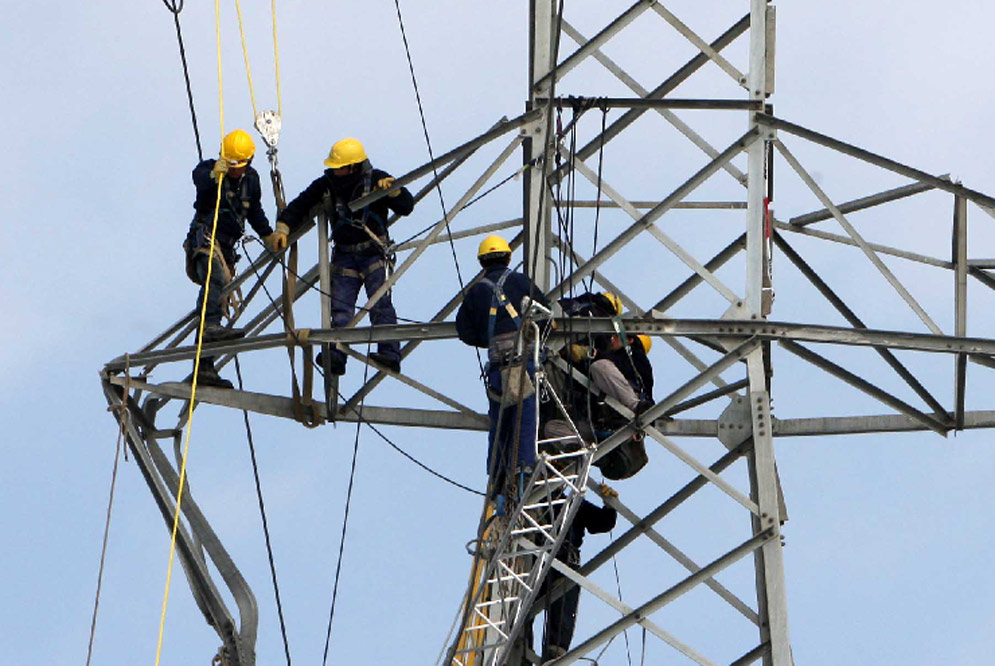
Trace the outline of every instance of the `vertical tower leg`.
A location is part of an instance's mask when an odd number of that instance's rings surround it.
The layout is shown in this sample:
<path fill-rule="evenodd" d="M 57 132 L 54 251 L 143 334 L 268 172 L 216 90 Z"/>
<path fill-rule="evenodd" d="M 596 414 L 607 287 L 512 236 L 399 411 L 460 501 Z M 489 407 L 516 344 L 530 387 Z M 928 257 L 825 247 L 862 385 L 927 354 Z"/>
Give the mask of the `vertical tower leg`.
<path fill-rule="evenodd" d="M 536 168 L 530 169 L 524 185 L 525 269 L 539 289 L 547 290 L 550 286 L 548 261 L 551 235 L 549 222 L 552 210 L 552 203 L 549 192 L 544 192 L 546 175 L 550 170 L 550 156 L 546 155 Z M 558 41 L 555 34 L 555 0 L 530 0 L 529 108 L 534 108 L 539 98 L 549 97 L 553 90 L 555 77 L 551 77 L 546 83 L 538 84 L 555 68 L 557 55 L 554 51 L 554 44 Z M 549 118 L 545 114 L 536 121 L 522 129 L 526 134 L 524 145 L 526 162 L 535 164 L 536 158 L 543 158 L 548 140 Z"/>
<path fill-rule="evenodd" d="M 753 519 L 753 533 L 772 528 L 778 535 L 782 518 L 778 494 L 778 482 L 774 457 L 770 395 L 765 366 L 765 346 L 755 349 L 747 359 L 754 448 L 748 460 L 752 494 L 760 509 L 760 516 Z M 788 666 L 792 663 L 788 633 L 782 545 L 779 537 L 765 543 L 755 554 L 758 607 L 761 618 L 761 641 L 768 646 L 764 658 L 764 666 Z M 764 247 L 765 239 L 765 198 L 767 194 L 767 183 L 765 146 L 770 139 L 769 132 L 761 128 L 764 140 L 753 142 L 748 151 L 747 254 L 746 315 L 753 320 L 763 319 L 763 294 L 765 267 Z M 767 24 L 769 11 L 767 0 L 751 0 L 750 67 L 748 78 L 748 93 L 751 100 L 765 100 L 768 88 L 769 57 Z M 758 127 L 754 113 L 750 114 L 750 127 Z"/>

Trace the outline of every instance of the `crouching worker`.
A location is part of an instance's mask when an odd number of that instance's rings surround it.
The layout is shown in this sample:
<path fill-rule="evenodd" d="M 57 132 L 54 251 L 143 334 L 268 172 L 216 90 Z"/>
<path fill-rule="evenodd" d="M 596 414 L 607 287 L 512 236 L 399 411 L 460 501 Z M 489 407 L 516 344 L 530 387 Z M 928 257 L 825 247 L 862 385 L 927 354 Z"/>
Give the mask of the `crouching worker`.
<path fill-rule="evenodd" d="M 488 359 L 485 374 L 489 407 L 489 428 L 487 466 L 489 478 L 489 496 L 498 503 L 499 512 L 501 499 L 509 490 L 510 472 L 520 482 L 530 474 L 536 462 L 537 401 L 534 386 L 535 369 L 533 355 L 534 341 L 525 339 L 527 332 L 520 333 L 523 321 L 519 308 L 524 297 L 530 297 L 547 308 L 548 302 L 527 276 L 509 269 L 511 250 L 507 242 L 499 236 L 489 236 L 480 243 L 477 256 L 484 273 L 483 277 L 468 290 L 457 314 L 456 325 L 459 339 L 468 345 L 488 349 Z"/>
<path fill-rule="evenodd" d="M 585 346 L 575 344 L 563 349 L 574 365 L 582 366 L 590 360 L 589 373 L 592 383 L 606 395 L 613 398 L 638 416 L 654 405 L 652 394 L 654 380 L 652 366 L 647 355 L 653 340 L 647 335 L 627 336 L 628 345 L 624 345 L 616 333 L 607 338 L 605 343 L 592 350 Z M 627 424 L 628 420 L 606 404 L 584 399 L 574 405 L 577 429 L 584 441 L 593 442 L 607 438 L 617 429 Z M 642 433 L 638 433 L 595 462 L 606 477 L 615 480 L 629 478 L 639 471 L 648 461 Z M 546 437 L 570 437 L 574 432 L 565 420 L 555 419 L 546 423 L 544 433 Z"/>
<path fill-rule="evenodd" d="M 353 317 L 360 288 L 364 286 L 369 298 L 386 282 L 388 265 L 393 259 L 388 231 L 389 211 L 405 217 L 413 211 L 414 199 L 407 188 L 401 187 L 360 210 L 351 211 L 347 203 L 378 190 L 389 190 L 395 179 L 387 173 L 372 167 L 362 143 L 351 137 L 334 143 L 324 163 L 325 171 L 280 212 L 276 230 L 291 233 L 323 207 L 332 223 L 331 291 L 332 327 L 344 327 Z M 400 345 L 397 340 L 378 343 L 378 350 L 369 355 L 373 361 L 395 372 L 400 371 Z M 398 322 L 389 289 L 370 309 L 371 325 L 392 325 Z M 347 357 L 343 350 L 332 347 L 329 371 L 335 375 L 344 375 Z M 319 354 L 318 366 L 324 362 Z"/>
<path fill-rule="evenodd" d="M 219 159 L 204 160 L 195 167 L 192 176 L 196 192 L 194 204 L 195 215 L 184 243 L 187 276 L 201 287 L 197 301 L 197 314 L 206 305 L 203 339 L 205 343 L 236 339 L 244 336 L 243 329 L 222 327 L 221 321 L 225 306 L 223 292 L 233 278 L 237 257 L 235 246 L 244 234 L 246 220 L 273 251 L 286 247 L 286 234 L 273 233 L 261 204 L 261 189 L 258 173 L 250 166 L 255 149 L 252 138 L 243 130 L 234 130 L 223 138 Z M 232 383 L 220 377 L 215 367 L 213 357 L 201 357 L 197 379 L 199 385 L 232 389 Z M 213 257 L 211 253 L 211 237 L 216 204 L 218 208 Z M 221 184 L 220 203 L 217 198 L 219 180 Z M 209 284 L 207 279 L 209 262 L 211 266 Z"/>

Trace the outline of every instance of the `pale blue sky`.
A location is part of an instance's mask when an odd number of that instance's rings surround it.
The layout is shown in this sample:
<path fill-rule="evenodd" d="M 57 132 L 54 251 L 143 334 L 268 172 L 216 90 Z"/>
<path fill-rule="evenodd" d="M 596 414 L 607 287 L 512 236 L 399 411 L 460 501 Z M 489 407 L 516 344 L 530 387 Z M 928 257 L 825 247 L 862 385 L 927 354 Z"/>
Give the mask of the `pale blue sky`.
<path fill-rule="evenodd" d="M 20 2 L 6 8 L 0 48 L 4 138 L 0 168 L 0 304 L 0 423 L 3 433 L 0 664 L 81 664 L 85 657 L 116 430 L 100 390 L 97 372 L 112 356 L 137 349 L 192 308 L 196 290 L 183 276 L 181 243 L 190 217 L 190 172 L 196 157 L 171 17 L 158 0 L 127 3 L 99 0 L 88 3 Z M 784 529 L 786 580 L 794 657 L 798 666 L 847 663 L 986 664 L 995 652 L 995 589 L 990 570 L 994 456 L 989 433 L 979 430 L 945 438 L 924 434 L 778 440 L 776 448 L 791 519 Z M 844 2 L 778 4 L 776 115 L 992 194 L 991 115 L 995 96 L 986 65 L 995 59 L 990 33 L 995 10 L 981 1 Z M 436 658 L 465 584 L 479 499 L 429 477 L 364 430 L 330 662 L 428 663 Z M 280 144 L 281 167 L 291 197 L 315 177 L 331 142 L 348 134 L 364 139 L 374 164 L 399 176 L 427 159 L 392 2 L 278 2 L 285 133 Z M 321 658 L 354 426 L 306 431 L 295 423 L 252 417 L 293 655 L 301 665 Z M 402 2 L 431 136 L 437 155 L 523 109 L 527 2 Z M 169 536 L 133 461 L 120 472 L 93 663 L 154 662 Z M 195 417 L 190 471 L 194 494 L 251 583 L 260 605 L 259 665 L 284 663 L 240 414 L 204 406 Z M 703 163 L 702 156 L 660 119 L 648 117 L 605 152 L 605 178 L 633 199 L 661 198 Z M 791 238 L 872 327 L 924 330 L 858 253 Z M 775 414 L 782 418 L 886 411 L 776 349 Z M 948 258 L 950 198 L 929 195 L 854 221 L 868 238 Z M 755 636 L 708 592 L 696 592 L 655 619 L 718 663 L 729 663 Z M 661 525 L 662 532 L 702 562 L 714 558 L 743 539 L 747 519 L 713 490 Z M 605 50 L 649 88 L 690 56 L 689 46 L 650 11 Z M 181 15 L 206 153 L 220 138 L 212 4 L 189 2 Z M 473 487 L 483 487 L 483 435 L 387 428 L 390 438 L 425 462 Z M 209 663 L 219 641 L 200 615 L 177 565 L 170 598 L 163 664 Z M 455 342 L 427 344 L 404 370 L 476 408 L 485 406 L 472 353 Z M 898 179 L 784 137 L 831 197 L 844 200 L 900 184 Z M 457 286 L 449 250 L 438 245 L 394 292 L 399 316 L 427 319 Z M 679 579 L 680 571 L 653 545 L 641 542 L 618 558 L 624 598 L 637 602 Z M 668 258 L 651 274 L 634 268 L 661 251 L 647 239 L 607 272 L 646 306 L 686 275 Z M 703 258 L 742 228 L 742 215 L 674 212 L 661 225 Z M 641 512 L 653 508 L 690 476 L 658 446 L 647 471 L 617 486 L 622 500 Z M 233 6 L 223 8 L 225 128 L 247 126 L 251 116 Z M 841 323 L 782 257 L 775 265 L 777 320 Z M 268 3 L 243 3 L 259 106 L 275 106 Z M 952 275 L 889 261 L 946 332 L 951 330 Z M 710 39 L 748 10 L 748 3 L 679 1 L 666 6 Z M 283 351 L 242 359 L 249 389 L 286 395 L 290 384 Z M 460 217 L 457 229 L 520 215 L 520 191 L 511 183 Z M 784 219 L 820 206 L 781 161 L 775 210 Z M 566 19 L 589 36 L 630 3 L 568 2 Z M 902 355 L 949 406 L 953 360 Z M 563 93 L 626 95 L 591 62 L 563 82 Z M 661 344 L 654 348 L 658 399 L 689 376 L 688 367 Z M 898 393 L 904 390 L 869 353 L 847 350 L 827 353 Z M 971 258 L 995 257 L 995 220 L 971 208 Z M 969 334 L 991 336 L 995 297 L 973 283 Z M 993 409 L 994 371 L 971 364 L 969 409 Z M 710 67 L 676 96 L 737 94 L 717 68 Z M 745 129 L 739 115 L 733 119 L 702 116 L 703 133 L 722 148 Z M 439 218 L 438 200 L 432 195 L 393 234 L 403 239 Z M 613 617 L 598 600 L 583 597 L 578 638 Z M 500 148 L 495 146 L 443 189 L 450 205 Z M 372 403 L 435 406 L 388 382 Z M 733 181 L 720 173 L 691 198 L 743 196 Z M 720 317 L 724 302 L 705 292 L 678 315 Z M 721 580 L 749 600 L 752 564 L 746 561 Z M 703 462 L 720 455 L 717 442 L 681 440 Z M 690 663 L 652 641 L 647 664 Z M 464 275 L 473 267 L 473 242 L 456 244 Z M 627 664 L 620 640 L 600 663 Z M 302 303 L 299 322 L 316 322 L 315 301 Z M 745 71 L 745 42 L 736 42 L 729 55 Z M 741 263 L 720 273 L 740 291 Z M 590 235 L 592 215 L 578 212 L 578 234 Z M 602 230 L 621 230 L 623 218 L 605 213 Z M 161 370 L 155 380 L 178 379 L 186 366 Z M 588 556 L 608 543 L 605 537 L 588 539 Z M 265 206 L 272 219 L 273 203 L 264 177 Z M 517 155 L 497 175 L 504 178 L 517 165 Z M 615 589 L 607 569 L 595 580 Z M 729 477 L 742 483 L 741 465 Z"/>

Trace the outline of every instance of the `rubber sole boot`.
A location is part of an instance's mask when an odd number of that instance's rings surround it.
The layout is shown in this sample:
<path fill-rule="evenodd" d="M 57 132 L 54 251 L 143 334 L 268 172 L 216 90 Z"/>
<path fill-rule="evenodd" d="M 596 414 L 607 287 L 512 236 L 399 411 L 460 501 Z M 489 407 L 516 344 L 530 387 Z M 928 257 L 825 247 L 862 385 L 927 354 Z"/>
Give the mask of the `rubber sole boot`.
<path fill-rule="evenodd" d="M 368 356 L 371 360 L 380 365 L 395 373 L 400 371 L 400 361 L 394 357 L 380 352 L 373 352 Z"/>
<path fill-rule="evenodd" d="M 341 376 L 345 374 L 345 361 L 337 361 L 334 357 L 330 361 L 328 372 L 332 375 Z M 324 360 L 322 352 L 318 352 L 315 358 L 315 363 L 318 368 L 324 369 Z"/>
<path fill-rule="evenodd" d="M 215 324 L 209 324 L 205 326 L 203 334 L 203 342 L 208 343 L 234 340 L 243 338 L 246 335 L 244 329 L 236 328 L 228 328 Z"/>
<path fill-rule="evenodd" d="M 221 377 L 213 366 L 201 366 L 197 375 L 198 386 L 203 386 L 227 389 L 234 389 L 232 382 Z"/>

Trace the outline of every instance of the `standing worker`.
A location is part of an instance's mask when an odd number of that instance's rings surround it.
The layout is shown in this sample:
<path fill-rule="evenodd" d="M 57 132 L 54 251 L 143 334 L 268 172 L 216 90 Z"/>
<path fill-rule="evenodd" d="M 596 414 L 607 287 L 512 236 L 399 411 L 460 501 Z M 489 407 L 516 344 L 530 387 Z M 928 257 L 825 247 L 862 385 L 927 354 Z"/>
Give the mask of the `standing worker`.
<path fill-rule="evenodd" d="M 509 268 L 511 253 L 510 245 L 501 237 L 492 235 L 482 241 L 478 249 L 478 259 L 485 275 L 467 291 L 456 317 L 456 325 L 459 339 L 470 346 L 488 349 L 488 362 L 485 369 L 490 421 L 487 463 L 491 482 L 488 494 L 497 501 L 503 493 L 508 471 L 514 471 L 512 455 L 517 440 L 517 457 L 513 459 L 522 478 L 532 471 L 536 461 L 536 396 L 533 388 L 535 372 L 532 350 L 533 340 L 520 341 L 521 316 L 516 308 L 521 306 L 524 297 L 530 297 L 548 308 L 548 303 L 528 277 Z M 529 381 L 521 381 L 524 366 Z M 516 396 L 509 386 L 518 386 Z"/>
<path fill-rule="evenodd" d="M 335 143 L 324 161 L 325 171 L 279 213 L 276 232 L 284 237 L 313 216 L 323 206 L 332 221 L 332 239 L 334 246 L 331 261 L 331 288 L 332 326 L 338 328 L 346 325 L 353 317 L 360 287 L 365 285 L 366 294 L 371 297 L 386 281 L 388 263 L 393 261 L 388 234 L 389 210 L 401 216 L 408 216 L 414 208 L 414 198 L 405 186 L 392 190 L 384 197 L 357 211 L 350 211 L 348 203 L 375 190 L 390 190 L 395 179 L 384 171 L 372 167 L 362 144 L 355 138 L 346 138 Z M 378 343 L 378 351 L 370 353 L 370 359 L 394 372 L 400 371 L 400 345 L 397 340 Z M 371 308 L 370 317 L 372 325 L 392 325 L 398 322 L 389 289 Z M 344 375 L 347 356 L 342 350 L 332 347 L 329 370 L 334 375 Z"/>
<path fill-rule="evenodd" d="M 192 177 L 196 192 L 194 204 L 195 214 L 184 243 L 187 276 L 201 286 L 197 301 L 197 313 L 201 311 L 206 297 L 206 304 L 203 341 L 208 343 L 242 338 L 245 333 L 243 329 L 222 327 L 221 323 L 224 307 L 222 292 L 232 280 L 238 257 L 234 247 L 244 234 L 246 220 L 274 252 L 286 247 L 286 235 L 273 233 L 261 204 L 261 189 L 258 173 L 250 166 L 255 150 L 253 139 L 244 131 L 238 128 L 223 137 L 219 159 L 202 160 L 193 171 Z M 214 357 L 202 357 L 197 378 L 199 385 L 233 389 L 232 383 L 220 377 L 214 365 Z M 212 230 L 216 205 L 218 210 L 210 284 L 207 280 Z M 221 184 L 220 203 L 218 199 L 218 180 Z"/>

